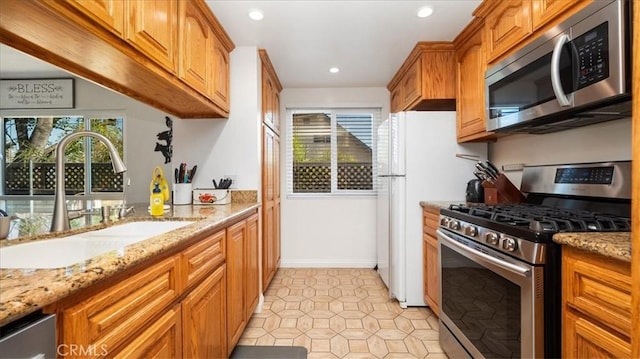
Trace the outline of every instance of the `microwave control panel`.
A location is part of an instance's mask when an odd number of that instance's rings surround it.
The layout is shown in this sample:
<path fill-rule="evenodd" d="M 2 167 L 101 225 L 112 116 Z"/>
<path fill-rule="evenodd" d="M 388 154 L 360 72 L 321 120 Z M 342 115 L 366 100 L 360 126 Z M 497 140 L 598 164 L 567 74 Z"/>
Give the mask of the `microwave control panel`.
<path fill-rule="evenodd" d="M 578 68 L 576 83 L 578 90 L 609 77 L 609 55 L 608 32 L 608 22 L 605 22 L 582 35 L 576 37 L 572 42 L 578 58 L 577 64 Z"/>

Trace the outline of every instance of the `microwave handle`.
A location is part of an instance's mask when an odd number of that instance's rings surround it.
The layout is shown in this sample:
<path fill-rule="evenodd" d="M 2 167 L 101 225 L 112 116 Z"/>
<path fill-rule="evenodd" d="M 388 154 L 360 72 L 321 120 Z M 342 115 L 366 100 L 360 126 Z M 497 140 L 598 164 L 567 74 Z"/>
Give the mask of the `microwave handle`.
<path fill-rule="evenodd" d="M 571 101 L 564 92 L 561 82 L 560 75 L 560 59 L 562 48 L 570 39 L 568 35 L 562 34 L 555 45 L 552 55 L 551 64 L 551 76 L 552 88 L 558 102 L 561 107 L 566 107 L 571 105 Z"/>

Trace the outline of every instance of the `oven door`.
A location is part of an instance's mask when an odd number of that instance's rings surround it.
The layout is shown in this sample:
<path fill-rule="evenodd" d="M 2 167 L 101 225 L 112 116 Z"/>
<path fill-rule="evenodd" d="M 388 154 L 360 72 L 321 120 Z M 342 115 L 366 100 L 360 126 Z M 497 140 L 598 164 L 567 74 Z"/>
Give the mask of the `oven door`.
<path fill-rule="evenodd" d="M 543 269 L 507 256 L 483 245 L 441 228 L 437 231 L 439 240 L 440 278 L 440 321 L 441 327 L 440 338 L 441 346 L 450 357 L 457 357 L 461 354 L 467 354 L 475 358 L 527 358 L 542 357 L 544 353 L 544 296 Z M 467 353 L 460 351 L 461 345 Z"/>

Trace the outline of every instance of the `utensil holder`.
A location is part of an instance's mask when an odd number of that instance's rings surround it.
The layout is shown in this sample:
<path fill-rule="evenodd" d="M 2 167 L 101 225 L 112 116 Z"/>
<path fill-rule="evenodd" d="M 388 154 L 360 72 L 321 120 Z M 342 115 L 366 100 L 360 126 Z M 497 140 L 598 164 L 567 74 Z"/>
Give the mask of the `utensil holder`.
<path fill-rule="evenodd" d="M 175 183 L 173 191 L 173 205 L 188 205 L 192 203 L 192 183 Z"/>
<path fill-rule="evenodd" d="M 515 185 L 503 174 L 499 174 L 495 182 L 491 183 L 486 181 L 483 182 L 485 204 L 511 203 L 520 203 L 524 201 L 525 197 Z"/>

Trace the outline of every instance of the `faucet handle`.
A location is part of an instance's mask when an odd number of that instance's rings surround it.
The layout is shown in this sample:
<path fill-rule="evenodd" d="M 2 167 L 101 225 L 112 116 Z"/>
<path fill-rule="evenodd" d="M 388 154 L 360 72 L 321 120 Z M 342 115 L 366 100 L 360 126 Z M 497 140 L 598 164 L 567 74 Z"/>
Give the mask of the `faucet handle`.
<path fill-rule="evenodd" d="M 108 206 L 103 206 L 101 209 L 102 218 L 101 222 L 104 223 L 110 222 L 111 210 L 111 206 L 110 206 L 106 205 Z"/>

